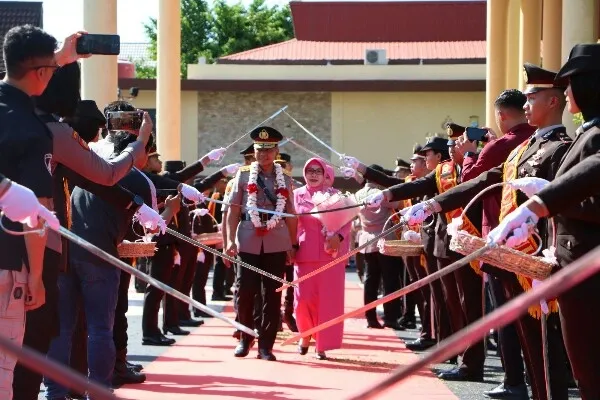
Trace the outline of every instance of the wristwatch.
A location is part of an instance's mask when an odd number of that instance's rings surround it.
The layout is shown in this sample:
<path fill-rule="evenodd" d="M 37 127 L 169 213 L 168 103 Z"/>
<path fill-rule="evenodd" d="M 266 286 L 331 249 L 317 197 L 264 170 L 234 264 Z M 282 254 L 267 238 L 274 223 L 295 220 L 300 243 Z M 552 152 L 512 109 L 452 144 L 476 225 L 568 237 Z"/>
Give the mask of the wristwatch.
<path fill-rule="evenodd" d="M 474 157 L 474 158 L 478 156 L 478 153 L 468 151 L 464 153 L 464 157 Z"/>
<path fill-rule="evenodd" d="M 136 211 L 144 205 L 144 201 L 142 197 L 138 195 L 135 195 L 132 201 L 127 208 L 129 210 L 135 207 L 135 209 Z"/>

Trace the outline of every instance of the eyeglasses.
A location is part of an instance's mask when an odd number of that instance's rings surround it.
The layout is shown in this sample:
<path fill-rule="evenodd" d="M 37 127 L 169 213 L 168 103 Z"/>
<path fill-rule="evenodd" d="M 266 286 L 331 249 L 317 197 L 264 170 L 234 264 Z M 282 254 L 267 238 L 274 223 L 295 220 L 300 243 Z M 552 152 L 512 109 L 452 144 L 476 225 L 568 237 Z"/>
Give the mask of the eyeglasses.
<path fill-rule="evenodd" d="M 323 175 L 324 172 L 323 169 L 307 169 L 306 172 L 307 175 Z"/>

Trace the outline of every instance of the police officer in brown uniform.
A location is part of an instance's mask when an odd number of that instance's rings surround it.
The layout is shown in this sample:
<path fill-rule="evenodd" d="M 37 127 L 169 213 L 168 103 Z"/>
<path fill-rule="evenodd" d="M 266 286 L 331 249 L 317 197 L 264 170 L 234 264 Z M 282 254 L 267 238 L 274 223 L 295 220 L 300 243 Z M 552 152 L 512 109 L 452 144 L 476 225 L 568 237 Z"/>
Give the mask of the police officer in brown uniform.
<path fill-rule="evenodd" d="M 238 207 L 232 207 L 228 210 L 227 221 L 227 253 L 232 256 L 239 255 L 242 261 L 282 278 L 287 264 L 293 263 L 294 254 L 297 247 L 296 237 L 297 219 L 293 218 L 284 219 L 280 216 L 262 213 Z M 252 131 L 250 135 L 254 142 L 256 161 L 247 167 L 242 167 L 236 176 L 229 198 L 231 203 L 289 213 L 294 211 L 292 196 L 293 185 L 289 176 L 285 174 L 283 168 L 274 162 L 278 154 L 278 144 L 283 138 L 280 132 L 270 127 L 262 126 Z M 241 324 L 254 328 L 254 297 L 262 288 L 263 304 L 261 326 L 257 326 L 261 333 L 258 342 L 258 358 L 271 361 L 276 360 L 272 350 L 276 337 L 280 315 L 281 294 L 275 291 L 281 284 L 246 268 L 239 267 L 237 271 L 238 279 L 238 317 Z M 234 352 L 236 357 L 247 357 L 253 342 L 252 338 L 242 332 L 240 341 Z"/>
<path fill-rule="evenodd" d="M 524 69 L 528 85 L 526 91 L 527 101 L 524 107 L 530 124 L 538 127 L 533 136 L 512 151 L 506 161 L 501 165 L 432 199 L 430 203 L 443 212 L 465 206 L 478 193 L 493 184 L 518 178 L 533 177 L 553 180 L 559 165 L 571 142 L 561 121 L 565 100 L 562 93 L 567 84 L 564 80 L 555 80 L 556 73 L 542 69 L 531 64 L 525 64 Z M 530 379 L 534 398 L 546 400 L 540 319 L 542 310 L 540 304 L 530 308 L 529 313 L 517 321 L 517 329 Z M 551 313 L 547 317 L 551 391 L 553 399 L 568 399 L 568 370 L 563 347 L 556 300 L 552 300 L 547 302 Z M 530 279 L 494 268 L 488 267 L 488 271 L 499 278 L 508 298 L 513 298 L 532 288 L 532 283 Z M 503 187 L 500 216 L 501 220 L 510 212 L 527 200 L 526 195 L 508 186 Z M 545 220 L 538 223 L 538 230 L 543 240 L 542 247 L 545 248 L 553 244 L 548 239 L 548 226 Z M 534 253 L 539 244 L 531 238 L 516 249 L 530 254 Z M 497 393 L 512 394 L 509 387 L 498 388 L 487 395 L 492 397 Z"/>
<path fill-rule="evenodd" d="M 482 278 L 477 263 L 474 263 L 441 278 L 445 301 L 448 308 L 452 330 L 456 332 L 482 317 Z M 395 201 L 427 195 L 432 196 L 445 192 L 460 183 L 460 163 L 450 160 L 437 165 L 434 171 L 420 179 L 391 187 L 367 200 L 369 207 L 376 207 L 385 199 L 389 201 Z M 483 367 L 485 359 L 485 349 L 483 341 L 472 344 L 462 355 L 462 362 L 460 366 L 449 371 L 442 372 L 438 377 L 445 380 L 483 381 Z M 453 218 L 460 215 L 462 210 L 445 213 L 437 218 L 435 231 L 436 237 L 433 254 L 437 259 L 437 269 L 442 269 L 462 257 L 449 249 L 450 238 L 447 232 L 447 224 Z M 464 217 L 462 229 L 476 236 L 480 236 L 482 214 L 481 201 L 473 204 Z M 432 137 L 422 149 L 426 151 L 448 147 L 448 140 L 440 137 Z"/>
<path fill-rule="evenodd" d="M 557 80 L 568 78 L 569 84 L 565 92 L 569 112 L 573 114 L 581 112 L 584 122 L 576 131 L 574 140 L 561 161 L 553 180 L 540 190 L 537 182 L 531 187 L 524 188 L 534 196 L 506 216 L 497 228 L 488 235 L 495 241 L 504 241 L 510 234 L 513 238 L 519 234 L 514 230 L 530 218 L 535 221 L 546 216 L 553 217 L 556 225 L 556 256 L 560 267 L 568 268 L 570 264 L 598 246 L 600 242 L 600 223 L 598 210 L 600 187 L 598 172 L 600 168 L 600 97 L 600 44 L 579 44 L 572 49 L 568 60 L 557 74 Z M 558 297 L 561 321 L 565 343 L 575 378 L 578 382 L 581 398 L 587 400 L 600 398 L 600 343 L 595 336 L 600 329 L 600 321 L 595 313 L 600 306 L 600 274 L 595 274 Z M 526 234 L 520 238 L 526 242 Z"/>

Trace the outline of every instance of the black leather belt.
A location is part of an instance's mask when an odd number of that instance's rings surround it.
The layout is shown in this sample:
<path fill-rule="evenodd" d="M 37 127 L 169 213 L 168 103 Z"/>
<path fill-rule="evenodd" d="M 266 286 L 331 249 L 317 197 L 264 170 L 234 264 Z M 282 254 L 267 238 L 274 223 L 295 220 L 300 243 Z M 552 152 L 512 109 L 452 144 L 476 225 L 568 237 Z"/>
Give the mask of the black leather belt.
<path fill-rule="evenodd" d="M 261 212 L 258 212 L 259 217 L 262 223 L 265 224 L 271 218 L 272 214 L 265 213 Z M 242 216 L 242 220 L 245 221 L 251 221 L 251 218 L 249 214 L 247 213 L 243 213 Z M 285 216 L 280 219 L 285 220 Z"/>

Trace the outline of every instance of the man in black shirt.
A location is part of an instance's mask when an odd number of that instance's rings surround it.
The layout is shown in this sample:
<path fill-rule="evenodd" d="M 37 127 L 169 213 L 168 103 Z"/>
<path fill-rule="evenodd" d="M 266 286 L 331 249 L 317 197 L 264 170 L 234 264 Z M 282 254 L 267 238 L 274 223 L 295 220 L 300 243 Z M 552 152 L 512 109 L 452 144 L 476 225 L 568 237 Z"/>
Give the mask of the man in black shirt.
<path fill-rule="evenodd" d="M 42 121 L 36 117 L 31 96 L 40 95 L 45 89 L 55 70 L 61 66 L 76 61 L 79 57 L 75 48 L 78 34 L 68 37 L 59 51 L 55 52 L 57 45 L 56 39 L 38 28 L 31 26 L 21 26 L 10 29 L 5 36 L 3 47 L 6 75 L 0 86 L 0 173 L 32 190 L 39 199 L 40 203 L 51 208 L 53 195 L 51 171 L 51 164 L 53 151 L 52 136 Z M 45 292 L 42 280 L 42 269 L 46 236 L 35 235 L 11 236 L 0 230 L 0 252 L 2 259 L 0 266 L 0 306 L 7 312 L 0 317 L 0 334 L 6 335 L 10 332 L 10 339 L 20 345 L 23 339 L 25 311 L 38 308 L 45 303 Z M 2 354 L 0 358 L 0 398 L 12 399 L 12 386 L 13 372 L 16 360 L 13 356 Z M 20 231 L 24 229 L 21 224 L 7 223 L 9 229 Z"/>
<path fill-rule="evenodd" d="M 71 342 L 77 314 L 76 303 L 72 300 L 77 298 L 78 292 L 82 294 L 87 324 L 88 338 L 88 366 L 90 379 L 106 386 L 111 386 L 113 369 L 115 364 L 115 346 L 113 340 L 113 326 L 121 271 L 106 263 L 79 246 L 72 246 L 70 254 L 70 271 L 59 278 L 60 296 L 60 336 L 53 340 L 48 356 L 67 365 L 71 350 Z M 91 193 L 78 187 L 73 190 L 71 200 L 73 221 L 71 231 L 112 255 L 118 257 L 117 246 L 126 236 L 132 223 L 133 213 L 117 208 Z M 134 169 L 118 183 L 140 195 L 146 204 L 152 204 L 152 193 L 149 184 L 140 171 Z M 52 380 L 47 380 L 47 398 L 64 398 L 69 391 Z M 135 140 L 135 135 L 122 132 L 115 134 L 115 155 L 120 153 L 131 140 Z M 169 218 L 173 210 L 169 207 L 163 217 Z"/>

